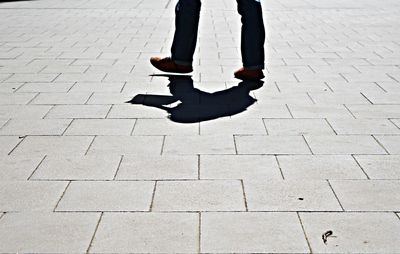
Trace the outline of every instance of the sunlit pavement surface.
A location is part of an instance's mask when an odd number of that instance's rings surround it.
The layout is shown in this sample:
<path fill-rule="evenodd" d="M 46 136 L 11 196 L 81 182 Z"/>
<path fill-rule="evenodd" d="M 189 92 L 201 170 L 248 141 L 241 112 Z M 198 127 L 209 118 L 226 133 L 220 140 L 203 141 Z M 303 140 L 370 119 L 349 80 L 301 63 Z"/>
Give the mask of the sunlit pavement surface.
<path fill-rule="evenodd" d="M 267 33 L 265 83 L 241 82 L 233 78 L 233 72 L 240 67 L 240 20 L 234 0 L 203 0 L 199 40 L 192 77 L 167 77 L 153 68 L 148 61 L 150 56 L 168 56 L 174 29 L 174 0 L 38 0 L 36 1 L 0 2 L 0 253 L 400 253 L 400 2 L 396 0 L 268 0 L 262 2 Z"/>

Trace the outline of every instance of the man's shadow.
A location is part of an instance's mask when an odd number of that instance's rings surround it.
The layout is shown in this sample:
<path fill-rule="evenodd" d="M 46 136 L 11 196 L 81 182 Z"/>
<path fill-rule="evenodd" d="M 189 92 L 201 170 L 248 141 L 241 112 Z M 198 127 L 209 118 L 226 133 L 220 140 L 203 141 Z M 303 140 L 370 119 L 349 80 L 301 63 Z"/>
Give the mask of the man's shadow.
<path fill-rule="evenodd" d="M 171 95 L 138 94 L 126 103 L 137 104 L 162 109 L 168 112 L 170 120 L 180 123 L 193 123 L 211 120 L 222 117 L 231 116 L 243 112 L 257 100 L 250 96 L 250 92 L 263 87 L 263 81 L 241 81 L 238 85 L 225 90 L 212 93 L 202 91 L 194 87 L 191 76 L 183 75 L 152 75 L 159 76 L 168 77 L 170 83 L 168 85 Z"/>
<path fill-rule="evenodd" d="M 33 0 L 0 0 L 0 3 L 11 2 L 15 2 L 30 1 L 35 1 Z"/>

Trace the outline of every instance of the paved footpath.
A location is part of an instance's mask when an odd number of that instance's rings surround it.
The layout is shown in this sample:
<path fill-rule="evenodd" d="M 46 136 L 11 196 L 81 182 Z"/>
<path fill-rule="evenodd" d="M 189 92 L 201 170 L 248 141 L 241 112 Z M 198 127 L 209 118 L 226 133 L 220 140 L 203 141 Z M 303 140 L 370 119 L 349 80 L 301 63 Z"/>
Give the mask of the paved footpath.
<path fill-rule="evenodd" d="M 0 2 L 0 253 L 400 253 L 400 3 L 396 0 L 266 0 L 262 2 L 267 33 L 267 77 L 263 85 L 235 80 L 232 72 L 240 66 L 240 21 L 234 0 L 204 0 L 198 48 L 192 77 L 149 76 L 160 73 L 149 65 L 149 56 L 168 55 L 173 33 L 174 0 L 37 0 L 37 1 Z"/>

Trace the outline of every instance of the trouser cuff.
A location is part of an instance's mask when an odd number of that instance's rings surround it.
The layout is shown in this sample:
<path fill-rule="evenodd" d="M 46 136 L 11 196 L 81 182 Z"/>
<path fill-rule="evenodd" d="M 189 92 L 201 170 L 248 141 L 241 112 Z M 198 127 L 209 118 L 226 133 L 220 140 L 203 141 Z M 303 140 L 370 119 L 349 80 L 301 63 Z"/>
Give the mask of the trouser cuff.
<path fill-rule="evenodd" d="M 192 66 L 192 62 L 190 61 L 179 60 L 172 58 L 171 59 L 177 64 L 187 66 Z"/>
<path fill-rule="evenodd" d="M 252 70 L 256 70 L 263 69 L 265 68 L 264 64 L 260 65 L 256 65 L 248 66 L 244 66 L 245 69 Z"/>

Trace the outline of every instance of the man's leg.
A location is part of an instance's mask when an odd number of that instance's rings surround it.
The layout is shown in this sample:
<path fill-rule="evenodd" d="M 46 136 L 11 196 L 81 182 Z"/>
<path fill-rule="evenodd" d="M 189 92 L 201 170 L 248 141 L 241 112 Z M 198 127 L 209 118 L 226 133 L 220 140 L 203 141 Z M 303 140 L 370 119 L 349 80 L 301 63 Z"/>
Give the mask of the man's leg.
<path fill-rule="evenodd" d="M 171 57 L 151 57 L 150 61 L 153 66 L 162 71 L 166 72 L 185 73 L 189 73 L 193 71 L 192 65 L 194 52 L 196 46 L 199 21 L 201 4 L 200 0 L 179 0 L 175 9 L 175 31 L 172 48 L 171 49 Z"/>
<path fill-rule="evenodd" d="M 179 0 L 176 6 L 175 11 L 175 32 L 172 46 L 171 51 L 172 55 L 171 56 L 172 60 L 177 64 L 186 65 L 192 65 L 193 57 L 196 45 L 201 5 L 201 0 Z"/>
<path fill-rule="evenodd" d="M 237 0 L 238 7 L 238 11 L 241 16 L 242 27 L 241 36 L 241 50 L 243 65 L 244 68 L 248 70 L 259 70 L 264 69 L 264 51 L 265 33 L 263 21 L 261 5 L 260 0 Z"/>

